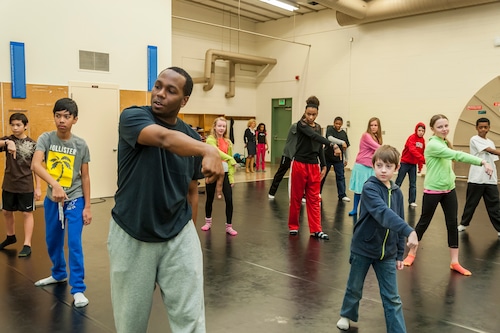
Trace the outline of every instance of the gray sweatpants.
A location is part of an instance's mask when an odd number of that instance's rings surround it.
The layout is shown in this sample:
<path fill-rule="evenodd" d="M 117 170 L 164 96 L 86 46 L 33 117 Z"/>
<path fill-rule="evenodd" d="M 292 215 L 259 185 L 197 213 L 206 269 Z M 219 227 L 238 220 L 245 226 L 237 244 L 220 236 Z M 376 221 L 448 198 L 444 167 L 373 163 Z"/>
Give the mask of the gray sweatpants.
<path fill-rule="evenodd" d="M 152 243 L 138 241 L 129 235 L 111 218 L 108 240 L 108 248 L 110 260 L 111 294 L 116 329 L 118 333 L 137 333 L 146 332 L 152 305 L 155 284 L 158 284 L 168 314 L 170 326 L 173 333 L 205 333 L 205 317 L 203 283 L 203 261 L 200 243 L 193 223 L 191 220 L 176 237 L 166 242 Z"/>

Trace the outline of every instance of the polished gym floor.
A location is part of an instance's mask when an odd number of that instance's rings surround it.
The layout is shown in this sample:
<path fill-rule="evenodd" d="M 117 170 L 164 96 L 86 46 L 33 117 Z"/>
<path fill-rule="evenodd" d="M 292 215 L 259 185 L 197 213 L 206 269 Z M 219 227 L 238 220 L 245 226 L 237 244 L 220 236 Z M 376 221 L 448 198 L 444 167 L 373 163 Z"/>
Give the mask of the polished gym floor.
<path fill-rule="evenodd" d="M 266 172 L 247 174 L 241 169 L 236 174 L 237 183 L 233 189 L 234 209 L 233 227 L 240 233 L 234 237 L 225 234 L 224 200 L 215 202 L 212 231 L 204 232 L 198 229 L 203 224 L 205 195 L 200 194 L 198 223 L 197 227 L 204 255 L 207 333 L 309 333 L 338 332 L 336 325 L 349 270 L 349 248 L 352 236 L 353 218 L 348 216 L 353 204 L 337 201 L 335 180 L 333 170 L 329 175 L 323 191 L 322 218 L 323 229 L 331 236 L 329 241 L 311 239 L 307 230 L 307 218 L 303 211 L 299 236 L 289 236 L 287 226 L 288 208 L 287 177 L 283 181 L 274 200 L 268 200 L 267 193 L 276 166 L 268 166 Z M 473 272 L 469 278 L 449 270 L 449 254 L 442 211 L 438 209 L 432 222 L 422 241 L 414 266 L 398 272 L 399 289 L 403 303 L 408 332 L 464 333 L 469 332 L 500 332 L 500 242 L 481 201 L 470 227 L 460 234 L 460 262 Z M 112 198 L 92 200 L 93 223 L 84 229 L 83 237 L 85 257 L 88 307 L 75 309 L 68 284 L 34 287 L 33 282 L 50 275 L 51 264 L 46 251 L 42 206 L 35 213 L 36 222 L 32 255 L 27 258 L 17 258 L 23 242 L 22 215 L 17 216 L 17 243 L 0 252 L 0 333 L 48 332 L 97 333 L 115 331 L 110 298 L 109 263 L 106 245 Z M 371 270 L 366 279 L 359 321 L 351 324 L 350 332 L 385 333 L 384 315 L 375 274 Z M 158 289 L 155 296 L 148 332 L 170 332 L 167 316 Z M 421 206 L 422 177 L 418 177 L 418 207 L 406 209 L 406 219 L 412 227 L 418 222 Z M 466 182 L 457 180 L 460 218 L 464 203 Z M 0 228 L 1 241 L 6 236 L 3 224 Z M 406 197 L 408 184 L 406 179 L 402 188 Z"/>

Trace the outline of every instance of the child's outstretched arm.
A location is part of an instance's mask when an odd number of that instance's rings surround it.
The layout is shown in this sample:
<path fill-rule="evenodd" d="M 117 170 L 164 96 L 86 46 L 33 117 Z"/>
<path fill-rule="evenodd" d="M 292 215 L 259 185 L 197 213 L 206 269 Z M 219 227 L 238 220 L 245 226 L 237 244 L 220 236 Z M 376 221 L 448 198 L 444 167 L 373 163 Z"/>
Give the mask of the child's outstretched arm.
<path fill-rule="evenodd" d="M 410 249 L 415 249 L 414 252 L 418 246 L 418 237 L 415 231 L 413 231 L 408 235 L 407 240 L 407 244 L 406 244 Z M 411 266 L 415 258 L 415 256 L 410 253 L 408 253 L 408 255 L 404 261 L 398 261 L 397 268 L 399 270 L 404 268 L 402 266 L 400 269 L 400 264 L 403 266 Z M 400 244 L 399 247 L 400 248 L 404 245 Z"/>
<path fill-rule="evenodd" d="M 487 175 L 491 177 L 493 173 L 493 168 L 491 166 L 487 161 L 484 160 L 481 162 Z"/>
<path fill-rule="evenodd" d="M 497 155 L 500 156 L 500 150 L 491 148 L 492 147 L 486 147 L 488 148 L 483 149 L 487 152 L 491 154 Z"/>
<path fill-rule="evenodd" d="M 412 231 L 408 237 L 407 244 L 408 247 L 410 248 L 414 248 L 418 246 L 418 237 L 415 231 Z"/>
<path fill-rule="evenodd" d="M 479 158 L 471 154 L 449 148 L 447 147 L 437 146 L 432 148 L 426 149 L 426 153 L 430 156 L 434 156 L 445 159 L 462 162 L 475 165 L 482 165 L 486 174 L 491 177 L 493 170 L 490 164 L 486 160 L 482 160 Z"/>
<path fill-rule="evenodd" d="M 344 164 L 346 165 L 349 159 L 349 155 L 348 152 L 349 151 L 349 147 L 348 147 L 344 150 L 343 155 L 344 153 Z"/>
<path fill-rule="evenodd" d="M 327 138 L 330 142 L 334 144 L 333 149 L 334 147 L 334 155 L 339 157 L 342 155 L 342 151 L 346 151 L 345 150 L 347 147 L 345 141 L 338 139 L 332 136 L 328 136 L 328 138 Z M 342 148 L 342 149 L 340 148 L 341 146 Z"/>
<path fill-rule="evenodd" d="M 334 137 L 332 136 L 328 136 L 327 139 L 331 142 L 338 145 L 338 146 L 342 146 L 344 149 L 346 146 L 346 145 L 345 141 L 342 140 Z"/>
<path fill-rule="evenodd" d="M 5 150 L 6 150 L 12 155 L 13 159 L 16 159 L 16 155 L 17 149 L 14 141 L 7 139 L 5 141 L 4 139 Z"/>

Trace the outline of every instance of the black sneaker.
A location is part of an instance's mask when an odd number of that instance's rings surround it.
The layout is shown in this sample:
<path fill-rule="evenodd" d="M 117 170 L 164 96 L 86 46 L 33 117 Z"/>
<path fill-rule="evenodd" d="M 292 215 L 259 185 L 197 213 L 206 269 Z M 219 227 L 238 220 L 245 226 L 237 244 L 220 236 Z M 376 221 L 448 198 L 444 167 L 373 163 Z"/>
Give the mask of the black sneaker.
<path fill-rule="evenodd" d="M 22 250 L 21 251 L 18 255 L 18 257 L 27 257 L 31 255 L 31 247 L 27 245 L 24 245 Z"/>
<path fill-rule="evenodd" d="M 14 235 L 10 236 L 7 236 L 5 240 L 1 243 L 0 244 L 0 250 L 4 249 L 7 246 L 13 244 L 17 242 L 16 236 Z"/>
<path fill-rule="evenodd" d="M 315 238 L 329 240 L 329 236 L 325 233 L 321 231 L 320 232 L 316 232 L 312 234 L 310 235 Z"/>

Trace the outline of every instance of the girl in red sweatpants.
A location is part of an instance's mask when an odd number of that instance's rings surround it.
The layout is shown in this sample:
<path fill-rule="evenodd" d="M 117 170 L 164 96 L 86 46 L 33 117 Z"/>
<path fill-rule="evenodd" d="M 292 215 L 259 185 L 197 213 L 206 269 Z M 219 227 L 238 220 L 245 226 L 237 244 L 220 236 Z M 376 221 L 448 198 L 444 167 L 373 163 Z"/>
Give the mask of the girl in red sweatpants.
<path fill-rule="evenodd" d="M 299 228 L 299 217 L 302 199 L 305 193 L 306 205 L 310 233 L 312 237 L 323 239 L 329 239 L 328 235 L 322 231 L 321 223 L 320 202 L 320 188 L 321 180 L 326 172 L 326 166 L 324 154 L 323 145 L 332 145 L 336 154 L 340 153 L 339 147 L 332 143 L 322 136 L 320 125 L 314 122 L 318 114 L 319 100 L 314 95 L 308 98 L 303 118 L 297 124 L 297 141 L 296 152 L 293 158 L 290 175 L 291 188 L 291 192 L 288 225 L 290 235 L 297 235 Z"/>

